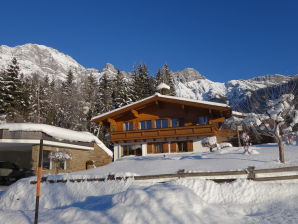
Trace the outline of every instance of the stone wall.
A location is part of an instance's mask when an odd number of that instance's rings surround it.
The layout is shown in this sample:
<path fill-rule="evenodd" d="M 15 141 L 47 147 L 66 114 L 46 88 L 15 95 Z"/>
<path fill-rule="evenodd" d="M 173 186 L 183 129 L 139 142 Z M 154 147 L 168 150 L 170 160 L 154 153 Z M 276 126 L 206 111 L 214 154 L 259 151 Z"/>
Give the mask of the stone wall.
<path fill-rule="evenodd" d="M 111 162 L 112 162 L 112 157 L 111 157 L 102 149 L 96 144 L 94 144 L 94 150 L 90 151 L 91 150 L 82 150 L 65 148 L 50 146 L 45 146 L 44 145 L 43 150 L 55 151 L 62 151 L 67 152 L 71 154 L 72 158 L 71 160 L 66 161 L 66 170 L 59 170 L 58 173 L 73 172 L 78 171 L 87 169 L 86 168 L 86 163 L 88 160 L 92 160 L 96 163 L 95 164 L 96 167 L 106 165 Z M 34 145 L 36 146 L 32 146 L 32 158 L 33 162 L 32 166 L 33 170 L 36 170 L 38 159 L 39 145 Z M 43 169 L 43 173 L 46 174 L 55 174 L 56 170 L 54 168 L 50 170 L 46 169 Z"/>

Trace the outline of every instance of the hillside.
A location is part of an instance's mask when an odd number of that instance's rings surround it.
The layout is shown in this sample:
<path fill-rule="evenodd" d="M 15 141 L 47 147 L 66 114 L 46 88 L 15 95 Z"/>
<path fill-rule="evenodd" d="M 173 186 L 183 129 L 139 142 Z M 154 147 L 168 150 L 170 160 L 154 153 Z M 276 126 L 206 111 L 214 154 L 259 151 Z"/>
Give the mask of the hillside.
<path fill-rule="evenodd" d="M 286 84 L 293 80 L 297 80 L 298 76 L 287 76 L 275 74 L 257 77 L 246 80 L 233 80 L 222 83 L 213 81 L 208 79 L 198 71 L 192 68 L 186 68 L 180 71 L 171 72 L 173 78 L 176 95 L 180 97 L 202 100 L 221 102 L 227 103 L 236 110 L 244 111 L 241 105 L 252 95 L 257 94 L 260 89 L 273 87 L 282 84 Z M 80 80 L 92 73 L 99 81 L 105 73 L 108 79 L 112 79 L 116 76 L 117 71 L 113 65 L 109 63 L 100 71 L 93 68 L 86 68 L 80 64 L 70 56 L 64 54 L 52 48 L 46 46 L 34 44 L 26 44 L 21 46 L 9 47 L 4 45 L 0 46 L 0 71 L 6 69 L 11 61 L 12 57 L 16 57 L 19 63 L 20 70 L 25 76 L 29 76 L 33 74 L 37 74 L 42 77 L 47 75 L 52 79 L 63 81 L 66 77 L 69 70 L 72 70 L 76 78 Z M 126 82 L 131 83 L 131 73 L 122 71 L 125 77 Z M 252 105 L 248 105 L 247 108 L 252 108 Z M 253 105 L 258 104 L 256 101 Z"/>

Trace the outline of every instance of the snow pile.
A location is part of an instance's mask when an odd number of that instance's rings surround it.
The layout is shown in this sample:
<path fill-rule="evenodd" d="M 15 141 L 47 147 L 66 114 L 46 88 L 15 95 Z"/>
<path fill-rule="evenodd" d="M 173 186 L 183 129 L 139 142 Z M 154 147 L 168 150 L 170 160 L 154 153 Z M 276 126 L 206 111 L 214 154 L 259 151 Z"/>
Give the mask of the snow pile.
<path fill-rule="evenodd" d="M 84 223 L 94 224 L 99 223 L 122 223 L 126 224 L 165 223 L 181 224 L 196 223 L 216 224 L 220 222 L 224 224 L 241 223 L 294 223 L 298 218 L 298 193 L 297 182 L 275 183 L 263 183 L 243 180 L 228 184 L 217 184 L 211 181 L 187 179 L 181 179 L 165 184 L 139 183 L 135 181 L 103 182 L 90 182 L 58 184 L 42 184 L 41 189 L 42 194 L 40 200 L 40 222 L 49 224 Z M 19 181 L 8 189 L 0 198 L 0 224 L 32 223 L 34 218 L 34 198 L 32 194 L 36 185 L 30 185 L 24 181 Z"/>
<path fill-rule="evenodd" d="M 168 89 L 169 91 L 170 87 L 170 86 L 164 83 L 160 83 L 156 88 L 157 91 L 158 89 L 158 91 L 162 89 Z"/>
<path fill-rule="evenodd" d="M 0 124 L 0 129 L 7 129 L 10 131 L 34 131 L 38 132 L 39 131 L 45 133 L 50 136 L 58 140 L 66 140 L 80 142 L 94 142 L 108 154 L 108 155 L 113 156 L 113 155 L 112 151 L 105 146 L 97 137 L 92 134 L 88 132 L 82 132 L 70 130 L 45 124 L 23 123 L 3 123 L 5 124 Z"/>
<path fill-rule="evenodd" d="M 132 180 L 126 181 L 119 181 L 95 182 L 73 183 L 69 182 L 65 183 L 58 183 L 54 184 L 44 183 L 41 184 L 41 190 L 40 207 L 48 209 L 57 208 L 70 205 L 80 201 L 86 200 L 86 198 L 95 196 L 104 195 L 108 195 L 115 194 L 120 192 L 125 191 L 131 186 Z M 28 178 L 20 180 L 8 188 L 8 190 L 3 193 L 0 198 L 0 209 L 13 209 L 17 210 L 21 209 L 32 210 L 35 208 L 35 189 L 36 185 L 30 184 L 29 182 L 37 178 Z"/>

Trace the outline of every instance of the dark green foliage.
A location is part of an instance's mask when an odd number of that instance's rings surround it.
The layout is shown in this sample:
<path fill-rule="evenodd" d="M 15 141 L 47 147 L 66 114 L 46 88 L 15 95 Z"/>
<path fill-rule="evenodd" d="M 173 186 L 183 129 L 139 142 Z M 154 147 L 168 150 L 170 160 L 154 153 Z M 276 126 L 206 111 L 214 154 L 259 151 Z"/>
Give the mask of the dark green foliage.
<path fill-rule="evenodd" d="M 136 101 L 143 99 L 150 96 L 155 93 L 155 82 L 154 78 L 149 76 L 148 70 L 146 64 L 141 64 L 136 68 L 134 68 L 133 75 L 133 89 L 132 87 L 133 93 L 133 100 Z"/>
<path fill-rule="evenodd" d="M 17 60 L 16 58 L 13 58 L 11 63 L 6 70 L 1 76 L 1 80 L 2 85 L 1 86 L 2 90 L 1 97 L 1 113 L 5 114 L 7 120 L 12 121 L 19 120 L 17 121 L 23 120 L 26 115 L 27 110 L 28 106 L 28 96 L 26 93 L 26 87 L 20 76 L 20 71 Z"/>
<path fill-rule="evenodd" d="M 109 80 L 106 74 L 104 74 L 101 79 L 99 85 L 97 101 L 98 112 L 100 113 L 104 113 L 109 111 L 113 109 L 114 107 L 113 108 L 112 92 L 113 90 L 111 81 Z"/>

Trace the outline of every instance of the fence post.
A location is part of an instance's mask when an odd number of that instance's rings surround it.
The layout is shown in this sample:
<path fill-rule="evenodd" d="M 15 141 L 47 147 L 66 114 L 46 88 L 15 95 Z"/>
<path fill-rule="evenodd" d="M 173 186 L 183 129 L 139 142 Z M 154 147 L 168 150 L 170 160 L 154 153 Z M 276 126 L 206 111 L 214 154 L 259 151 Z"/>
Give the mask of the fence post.
<path fill-rule="evenodd" d="M 42 157 L 43 143 L 43 139 L 40 140 L 40 145 L 38 161 L 37 173 L 37 177 L 36 194 L 36 200 L 35 211 L 35 215 L 34 224 L 38 224 L 39 207 L 40 190 L 41 175 L 42 167 Z"/>
<path fill-rule="evenodd" d="M 248 174 L 247 179 L 250 180 L 254 180 L 255 178 L 255 167 L 254 166 L 250 166 L 247 168 Z"/>

